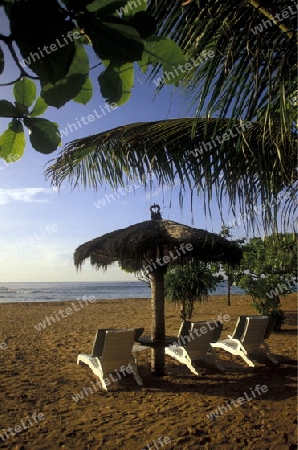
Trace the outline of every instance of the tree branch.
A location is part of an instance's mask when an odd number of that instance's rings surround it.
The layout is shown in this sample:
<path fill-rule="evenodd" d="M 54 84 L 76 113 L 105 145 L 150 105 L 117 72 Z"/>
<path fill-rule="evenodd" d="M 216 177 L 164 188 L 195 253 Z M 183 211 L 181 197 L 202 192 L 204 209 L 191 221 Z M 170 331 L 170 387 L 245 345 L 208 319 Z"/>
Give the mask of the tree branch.
<path fill-rule="evenodd" d="M 264 6 L 262 6 L 260 1 L 256 0 L 249 0 L 249 2 L 253 7 L 257 9 L 266 17 L 270 20 L 276 25 L 286 34 L 287 34 L 290 39 L 292 39 L 294 35 L 294 32 L 290 29 L 283 23 L 282 23 L 275 19 L 276 14 L 274 15 L 269 12 Z"/>
<path fill-rule="evenodd" d="M 15 63 L 20 71 L 20 76 L 14 81 L 2 84 L 0 84 L 0 86 L 5 86 L 14 84 L 14 83 L 20 79 L 25 76 L 31 79 L 39 80 L 39 77 L 36 77 L 29 74 L 27 72 L 21 65 L 18 58 L 15 50 L 13 46 L 13 40 L 11 35 L 7 36 L 4 35 L 0 33 L 0 40 L 2 40 L 7 46 Z"/>
<path fill-rule="evenodd" d="M 284 33 L 288 35 L 289 39 L 292 39 L 294 35 L 294 32 L 290 29 L 283 23 L 282 23 L 275 19 L 276 14 L 274 15 L 269 12 L 268 9 L 263 6 L 260 1 L 256 0 L 249 0 L 249 2 L 253 7 L 257 9 L 266 17 L 281 29 Z M 184 7 L 192 3 L 193 0 L 185 0 L 182 4 L 183 8 Z"/>
<path fill-rule="evenodd" d="M 103 64 L 104 63 L 100 62 L 98 63 L 88 69 L 90 70 L 88 71 L 92 70 L 97 67 Z"/>
<path fill-rule="evenodd" d="M 20 71 L 21 76 L 25 76 L 29 78 L 39 80 L 39 77 L 35 77 L 28 74 L 26 70 L 22 67 L 19 61 L 11 40 L 7 44 L 8 47 L 12 56 L 12 57 Z"/>
<path fill-rule="evenodd" d="M 18 78 L 10 82 L 4 83 L 0 83 L 0 86 L 7 86 L 15 84 L 16 82 L 20 80 L 23 76 L 21 73 Z"/>
<path fill-rule="evenodd" d="M 0 33 L 0 40 L 1 40 L 7 44 L 7 43 L 12 41 L 12 40 L 11 36 L 7 36 Z"/>

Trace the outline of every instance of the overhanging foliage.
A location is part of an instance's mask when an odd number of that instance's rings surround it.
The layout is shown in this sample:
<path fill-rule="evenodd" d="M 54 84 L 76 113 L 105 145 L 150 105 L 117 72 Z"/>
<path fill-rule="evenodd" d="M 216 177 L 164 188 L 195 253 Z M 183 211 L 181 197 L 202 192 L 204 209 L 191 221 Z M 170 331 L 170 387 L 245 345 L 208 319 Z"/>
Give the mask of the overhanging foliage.
<path fill-rule="evenodd" d="M 284 225 L 291 226 L 297 206 L 295 201 L 297 192 L 296 173 L 296 152 L 291 138 L 284 140 L 283 149 L 286 156 L 287 164 L 286 170 L 277 157 L 277 150 L 269 135 L 263 136 L 262 126 L 256 123 L 242 123 L 233 120 L 199 119 L 186 118 L 127 125 L 71 142 L 57 159 L 49 162 L 46 172 L 47 177 L 58 187 L 67 179 L 73 187 L 80 185 L 97 188 L 106 181 L 114 188 L 124 185 L 127 179 L 144 179 L 145 175 L 151 172 L 161 185 L 174 185 L 176 178 L 179 177 L 182 195 L 185 188 L 204 193 L 207 206 L 215 191 L 220 211 L 223 198 L 228 194 L 233 212 L 237 199 L 244 217 L 243 222 L 253 221 L 257 216 L 261 218 L 268 229 L 276 227 L 275 220 L 279 204 L 276 200 L 278 193 L 282 193 L 286 200 L 284 204 Z M 262 208 L 259 216 L 254 209 L 258 201 L 268 207 Z M 191 131 L 196 121 L 196 133 L 194 139 L 191 138 Z M 228 128 L 231 132 L 227 141 L 223 140 Z M 267 148 L 263 149 L 263 139 Z"/>
<path fill-rule="evenodd" d="M 13 118 L 5 135 L 0 138 L 0 157 L 9 162 L 16 161 L 15 155 L 22 156 L 25 144 L 23 125 L 29 129 L 33 148 L 42 153 L 49 153 L 55 151 L 61 141 L 58 127 L 54 124 L 45 123 L 45 119 L 31 120 L 32 114 L 28 112 L 31 101 L 27 104 L 26 97 L 31 98 L 33 90 L 38 89 L 44 107 L 34 111 L 35 116 L 43 113 L 48 105 L 60 108 L 71 100 L 85 105 L 92 98 L 93 88 L 89 77 L 90 65 L 86 47 L 92 47 L 96 67 L 100 66 L 98 80 L 101 93 L 107 102 L 122 105 L 130 98 L 134 82 L 135 62 L 145 74 L 149 66 L 160 64 L 165 71 L 170 67 L 185 63 L 185 59 L 179 47 L 168 38 L 156 35 L 156 22 L 147 10 L 147 0 L 138 0 L 132 3 L 125 0 L 42 0 L 0 0 L 0 11 L 5 13 L 10 27 L 10 35 L 0 34 L 0 76 L 4 71 L 7 64 L 6 58 L 9 52 L 15 65 L 14 69 L 18 74 L 17 78 L 1 85 L 15 85 L 22 84 L 24 97 L 16 100 L 15 104 L 2 100 L 0 104 L 0 117 Z M 176 83 L 183 75 L 178 73 L 169 83 Z"/>

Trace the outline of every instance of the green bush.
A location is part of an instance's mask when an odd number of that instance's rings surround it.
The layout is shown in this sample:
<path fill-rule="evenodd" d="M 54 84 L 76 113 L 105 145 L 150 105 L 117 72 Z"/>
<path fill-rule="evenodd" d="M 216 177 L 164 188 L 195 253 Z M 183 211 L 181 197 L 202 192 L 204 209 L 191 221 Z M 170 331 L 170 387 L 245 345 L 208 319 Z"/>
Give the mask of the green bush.
<path fill-rule="evenodd" d="M 168 270 L 165 276 L 165 291 L 166 299 L 171 302 L 180 303 L 182 306 L 181 313 L 182 317 L 191 318 L 195 301 L 208 301 L 209 291 L 210 291 L 215 289 L 218 282 L 218 276 L 213 275 L 207 264 L 197 260 L 193 260 L 186 264 L 181 266 L 176 266 Z"/>
<path fill-rule="evenodd" d="M 282 292 L 284 291 L 277 289 L 279 279 L 275 276 L 269 276 L 265 278 L 260 278 L 254 279 L 249 275 L 242 275 L 237 284 L 253 297 L 253 301 L 252 306 L 262 315 L 266 315 L 275 319 L 275 324 L 273 329 L 276 331 L 280 330 L 282 325 L 284 322 L 284 313 L 281 309 L 280 296 L 288 293 L 288 291 Z M 280 295 L 277 293 L 280 291 Z M 271 288 L 275 287 L 275 289 Z"/>

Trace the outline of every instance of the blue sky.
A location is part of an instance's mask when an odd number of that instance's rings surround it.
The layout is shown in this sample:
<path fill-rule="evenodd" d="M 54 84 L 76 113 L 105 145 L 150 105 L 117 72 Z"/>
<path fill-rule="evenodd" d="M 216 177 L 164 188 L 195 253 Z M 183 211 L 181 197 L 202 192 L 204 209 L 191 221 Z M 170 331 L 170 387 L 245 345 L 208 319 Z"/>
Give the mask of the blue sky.
<path fill-rule="evenodd" d="M 156 184 L 151 193 L 145 192 L 142 186 L 137 187 L 134 191 L 110 200 L 106 205 L 102 206 L 104 197 L 113 193 L 108 185 L 97 191 L 77 189 L 73 192 L 66 183 L 59 192 L 51 187 L 50 183 L 44 179 L 44 167 L 47 162 L 58 155 L 62 148 L 50 155 L 43 155 L 32 149 L 27 135 L 28 143 L 23 157 L 17 162 L 8 164 L 0 158 L 0 261 L 1 271 L 0 282 L 49 281 L 91 281 L 134 280 L 133 276 L 126 274 L 117 268 L 112 268 L 104 273 L 98 272 L 91 268 L 88 262 L 78 274 L 73 264 L 73 252 L 78 245 L 110 231 L 149 219 L 149 208 L 152 203 L 160 204 L 163 218 L 172 220 L 219 233 L 221 226 L 221 220 L 215 200 L 211 203 L 212 219 L 204 216 L 202 196 L 194 199 L 194 209 L 191 213 L 189 192 L 185 194 L 183 211 L 180 208 L 178 199 L 179 185 L 172 191 L 164 189 L 164 193 Z M 187 116 L 187 105 L 178 92 L 173 92 L 173 87 L 167 87 L 154 101 L 155 85 L 146 83 L 146 76 L 137 73 L 133 94 L 128 103 L 73 132 L 63 139 L 63 145 L 72 140 L 129 123 Z M 75 120 L 93 113 L 94 109 L 99 113 L 105 102 L 96 83 L 98 68 L 91 73 L 94 81 L 94 96 L 86 106 L 71 102 L 58 110 L 54 108 L 48 108 L 43 117 L 58 122 L 60 129 L 64 129 Z M 4 74 L 0 79 L 1 83 L 14 79 L 18 74 L 12 61 L 9 59 Z M 12 86 L 1 87 L 1 98 L 12 100 Z M 0 119 L 0 134 L 6 130 L 9 120 Z M 234 232 L 235 238 L 245 235 L 241 225 Z M 2 32 L 7 32 L 1 7 L 0 9 Z M 225 224 L 232 220 L 232 216 L 228 214 L 228 206 L 226 208 Z"/>

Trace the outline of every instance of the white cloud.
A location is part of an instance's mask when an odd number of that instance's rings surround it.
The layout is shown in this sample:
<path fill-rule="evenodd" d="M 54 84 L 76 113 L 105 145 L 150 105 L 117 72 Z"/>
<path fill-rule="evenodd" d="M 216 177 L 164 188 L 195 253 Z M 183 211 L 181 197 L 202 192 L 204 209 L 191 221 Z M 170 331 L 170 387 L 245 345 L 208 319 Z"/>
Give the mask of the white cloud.
<path fill-rule="evenodd" d="M 47 195 L 56 193 L 58 189 L 46 188 L 18 188 L 14 189 L 0 189 L 0 205 L 4 205 L 13 201 L 20 201 L 28 203 L 29 202 L 41 203 L 45 203 L 49 201 L 45 196 Z"/>
<path fill-rule="evenodd" d="M 45 249 L 45 253 L 43 256 L 43 260 L 46 264 L 49 263 L 55 265 L 56 267 L 60 266 L 64 267 L 74 267 L 73 258 L 73 249 L 71 248 L 69 252 L 61 253 L 55 246 L 51 245 L 50 247 Z"/>

